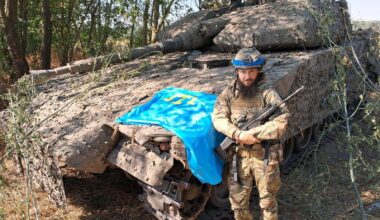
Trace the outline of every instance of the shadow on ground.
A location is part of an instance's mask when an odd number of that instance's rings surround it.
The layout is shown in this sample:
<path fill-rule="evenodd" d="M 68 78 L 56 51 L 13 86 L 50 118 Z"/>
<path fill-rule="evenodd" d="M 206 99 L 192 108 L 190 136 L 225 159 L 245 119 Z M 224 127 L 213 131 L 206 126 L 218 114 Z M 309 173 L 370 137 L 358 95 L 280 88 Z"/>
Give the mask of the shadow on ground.
<path fill-rule="evenodd" d="M 111 169 L 102 174 L 92 176 L 94 177 L 81 179 L 73 178 L 64 178 L 64 184 L 68 201 L 73 205 L 78 206 L 83 208 L 83 215 L 79 218 L 84 220 L 95 219 L 154 219 L 154 217 L 143 208 L 143 203 L 138 200 L 138 196 L 142 191 L 142 190 L 135 181 L 128 179 L 122 171 L 118 169 Z"/>

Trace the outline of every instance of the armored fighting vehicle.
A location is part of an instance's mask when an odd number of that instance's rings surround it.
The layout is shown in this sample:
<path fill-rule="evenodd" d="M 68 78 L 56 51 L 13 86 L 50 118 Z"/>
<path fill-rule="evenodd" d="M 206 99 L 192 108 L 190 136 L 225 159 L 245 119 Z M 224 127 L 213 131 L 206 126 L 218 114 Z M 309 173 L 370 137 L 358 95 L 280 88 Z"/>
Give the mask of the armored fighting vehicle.
<path fill-rule="evenodd" d="M 158 43 L 131 50 L 126 54 L 113 54 L 72 63 L 58 69 L 31 71 L 33 79 L 40 84 L 38 88 L 39 93 L 33 102 L 32 112 L 38 122 L 53 114 L 38 130 L 44 143 L 53 154 L 63 176 L 78 171 L 93 173 L 102 173 L 110 167 L 123 169 L 128 177 L 137 181 L 144 191 L 139 197 L 144 203 L 146 208 L 159 219 L 191 219 L 200 218 L 219 219 L 224 215 L 228 215 L 229 201 L 225 182 L 215 186 L 203 184 L 191 173 L 187 161 L 185 148 L 181 140 L 173 133 L 159 126 L 117 125 L 114 120 L 134 107 L 145 103 L 159 90 L 170 86 L 219 95 L 235 76 L 230 61 L 234 53 L 242 47 L 255 47 L 265 54 L 267 62 L 263 70 L 266 83 L 273 86 L 281 97 L 285 97 L 303 85 L 305 89 L 286 104 L 292 114 L 287 132 L 281 143 L 284 147 L 284 160 L 281 165 L 283 174 L 289 172 L 297 158 L 304 152 L 326 117 L 339 110 L 340 106 L 336 100 L 333 84 L 337 63 L 343 64 L 348 73 L 347 83 L 350 96 L 354 97 L 362 82 L 354 72 L 359 63 L 344 62 L 354 55 L 364 68 L 368 67 L 368 44 L 365 33 L 354 34 L 351 30 L 350 20 L 345 1 L 278 0 L 267 4 L 243 4 L 238 7 L 226 7 L 195 12 L 174 23 L 158 35 Z M 333 46 L 340 49 L 342 56 L 338 57 Z M 105 67 L 103 63 L 112 63 L 116 65 Z M 209 215 L 209 209 L 220 210 Z"/>

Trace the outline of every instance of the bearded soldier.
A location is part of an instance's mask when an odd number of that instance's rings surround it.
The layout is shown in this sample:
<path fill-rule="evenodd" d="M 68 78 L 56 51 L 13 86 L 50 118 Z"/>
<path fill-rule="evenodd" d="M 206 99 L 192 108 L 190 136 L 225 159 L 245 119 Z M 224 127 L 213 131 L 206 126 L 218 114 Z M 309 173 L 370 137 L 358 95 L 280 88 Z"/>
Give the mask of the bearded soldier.
<path fill-rule="evenodd" d="M 218 97 L 214 109 L 212 117 L 215 129 L 236 141 L 239 145 L 236 149 L 236 160 L 234 165 L 237 173 L 237 179 L 234 179 L 230 174 L 228 180 L 228 185 L 230 196 L 231 207 L 237 220 L 254 218 L 249 208 L 249 200 L 254 180 L 260 196 L 260 205 L 264 220 L 278 219 L 278 209 L 276 196 L 280 186 L 280 178 L 279 163 L 282 158 L 281 148 L 279 144 L 271 146 L 269 164 L 265 166 L 263 161 L 264 153 L 262 142 L 267 141 L 279 140 L 284 133 L 287 125 L 288 111 L 284 104 L 280 104 L 281 114 L 272 120 L 265 123 L 248 131 L 243 131 L 238 128 L 237 124 L 239 119 L 253 117 L 262 109 L 268 106 L 278 105 L 282 100 L 276 91 L 263 80 L 263 74 L 261 70 L 265 63 L 265 57 L 261 55 L 259 51 L 254 48 L 243 48 L 236 55 L 232 61 L 237 77 Z M 229 166 L 231 170 L 232 164 Z"/>

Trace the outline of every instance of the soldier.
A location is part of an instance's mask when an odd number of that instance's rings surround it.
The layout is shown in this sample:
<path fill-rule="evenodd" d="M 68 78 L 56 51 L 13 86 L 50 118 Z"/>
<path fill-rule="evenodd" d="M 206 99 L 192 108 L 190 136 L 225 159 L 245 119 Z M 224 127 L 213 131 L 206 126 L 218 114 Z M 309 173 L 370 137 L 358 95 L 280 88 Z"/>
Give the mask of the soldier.
<path fill-rule="evenodd" d="M 282 158 L 282 152 L 279 145 L 272 146 L 268 166 L 264 166 L 263 158 L 264 152 L 261 142 L 267 140 L 279 140 L 284 133 L 287 125 L 288 111 L 283 103 L 280 107 L 282 114 L 264 124 L 247 131 L 239 130 L 237 126 L 237 120 L 244 115 L 248 118 L 252 117 L 261 109 L 267 106 L 281 103 L 281 99 L 276 91 L 264 82 L 261 70 L 265 62 L 265 58 L 254 48 L 243 48 L 236 55 L 232 61 L 237 77 L 219 96 L 215 104 L 214 111 L 212 117 L 215 129 L 233 139 L 239 144 L 236 150 L 236 169 L 238 177 L 236 182 L 230 174 L 228 180 L 228 185 L 230 196 L 231 207 L 237 220 L 254 218 L 249 208 L 249 200 L 254 179 L 255 180 L 260 198 L 260 205 L 264 220 L 278 219 L 278 210 L 276 196 L 280 186 L 280 178 L 279 163 Z"/>

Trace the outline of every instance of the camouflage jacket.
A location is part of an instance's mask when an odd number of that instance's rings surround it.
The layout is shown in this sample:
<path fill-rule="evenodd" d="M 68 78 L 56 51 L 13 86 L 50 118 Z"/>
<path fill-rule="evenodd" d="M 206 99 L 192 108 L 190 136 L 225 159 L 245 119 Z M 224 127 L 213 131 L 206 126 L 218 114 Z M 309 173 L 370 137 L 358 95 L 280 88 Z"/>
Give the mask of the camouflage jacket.
<path fill-rule="evenodd" d="M 237 135 L 241 132 L 237 126 L 237 121 L 242 115 L 246 115 L 249 118 L 253 117 L 264 107 L 280 103 L 281 99 L 276 90 L 271 87 L 265 87 L 264 83 L 258 82 L 252 89 L 252 96 L 248 97 L 241 96 L 241 90 L 237 82 L 237 78 L 218 96 L 213 113 L 212 118 L 215 129 L 233 139 L 236 139 Z M 286 130 L 288 116 L 289 116 L 288 110 L 283 103 L 280 107 L 282 114 L 260 126 L 254 128 L 249 131 L 251 133 L 256 137 L 262 140 L 276 139 L 280 139 Z"/>

